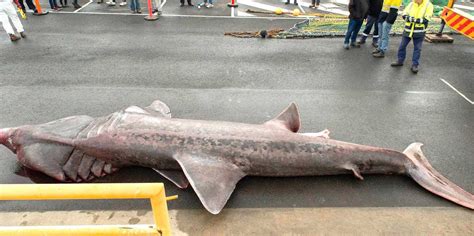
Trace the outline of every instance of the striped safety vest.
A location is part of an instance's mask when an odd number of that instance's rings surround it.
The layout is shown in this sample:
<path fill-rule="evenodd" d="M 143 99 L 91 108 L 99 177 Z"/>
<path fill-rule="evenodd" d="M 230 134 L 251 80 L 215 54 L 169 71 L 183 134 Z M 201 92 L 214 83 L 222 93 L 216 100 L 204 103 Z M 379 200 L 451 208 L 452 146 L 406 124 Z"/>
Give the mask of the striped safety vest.
<path fill-rule="evenodd" d="M 407 16 L 403 35 L 411 38 L 414 37 L 420 37 L 424 36 L 428 23 L 426 21 L 430 20 L 433 14 L 433 7 L 432 3 L 428 0 L 424 0 L 421 4 L 417 4 L 411 1 L 402 14 Z M 407 21 L 410 17 L 414 18 L 415 22 Z"/>

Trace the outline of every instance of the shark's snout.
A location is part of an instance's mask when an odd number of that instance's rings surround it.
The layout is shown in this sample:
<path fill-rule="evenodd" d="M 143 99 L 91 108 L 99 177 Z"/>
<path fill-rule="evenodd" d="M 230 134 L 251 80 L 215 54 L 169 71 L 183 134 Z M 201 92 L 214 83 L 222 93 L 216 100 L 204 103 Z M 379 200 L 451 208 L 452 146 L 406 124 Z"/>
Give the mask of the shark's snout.
<path fill-rule="evenodd" d="M 13 152 L 15 152 L 15 149 L 12 143 L 11 144 L 11 140 L 14 130 L 13 128 L 2 128 L 4 129 L 0 129 L 0 143 L 8 148 Z"/>

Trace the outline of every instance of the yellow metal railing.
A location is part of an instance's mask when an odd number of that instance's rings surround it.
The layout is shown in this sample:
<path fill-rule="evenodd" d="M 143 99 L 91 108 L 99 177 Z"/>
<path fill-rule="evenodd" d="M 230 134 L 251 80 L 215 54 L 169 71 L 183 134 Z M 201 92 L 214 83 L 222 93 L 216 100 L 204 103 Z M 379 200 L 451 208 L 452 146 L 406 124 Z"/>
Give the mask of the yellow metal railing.
<path fill-rule="evenodd" d="M 155 225 L 147 227 L 130 225 L 122 226 L 56 226 L 16 227 L 10 226 L 4 227 L 0 227 L 0 236 L 27 235 L 163 235 L 167 236 L 171 234 L 170 224 L 168 215 L 167 200 L 175 200 L 177 196 L 166 197 L 163 183 L 115 183 L 113 184 L 6 184 L 0 185 L 0 200 L 51 200 L 106 199 L 150 199 Z"/>

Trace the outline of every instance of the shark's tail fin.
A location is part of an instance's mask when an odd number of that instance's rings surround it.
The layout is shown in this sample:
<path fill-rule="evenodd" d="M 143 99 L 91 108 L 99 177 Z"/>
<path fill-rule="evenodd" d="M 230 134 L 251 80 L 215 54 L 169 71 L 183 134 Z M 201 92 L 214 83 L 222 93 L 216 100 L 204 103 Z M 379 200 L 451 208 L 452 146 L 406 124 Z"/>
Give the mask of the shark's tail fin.
<path fill-rule="evenodd" d="M 413 165 L 408 167 L 408 175 L 412 177 L 416 182 L 429 191 L 451 201 L 463 206 L 474 210 L 474 195 L 464 190 L 446 178 L 433 168 L 426 158 L 421 150 L 422 143 L 411 143 L 403 152 L 411 161 Z"/>

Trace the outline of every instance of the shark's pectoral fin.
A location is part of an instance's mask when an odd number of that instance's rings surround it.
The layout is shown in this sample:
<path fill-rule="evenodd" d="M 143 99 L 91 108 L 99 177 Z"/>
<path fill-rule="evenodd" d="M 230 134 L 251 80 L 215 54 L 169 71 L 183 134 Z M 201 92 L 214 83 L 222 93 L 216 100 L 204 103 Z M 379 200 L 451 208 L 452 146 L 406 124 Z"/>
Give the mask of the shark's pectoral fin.
<path fill-rule="evenodd" d="M 296 133 L 300 129 L 301 123 L 300 116 L 298 110 L 298 109 L 295 103 L 291 103 L 287 108 L 276 117 L 273 119 L 269 121 L 265 122 L 265 125 L 286 129 Z"/>
<path fill-rule="evenodd" d="M 189 183 L 186 177 L 182 171 L 172 170 L 162 170 L 153 168 L 154 172 L 155 171 L 173 183 L 178 187 L 182 189 L 184 189 L 188 187 L 189 185 Z"/>
<path fill-rule="evenodd" d="M 181 153 L 173 156 L 177 160 L 196 193 L 204 206 L 210 213 L 217 214 L 221 211 L 230 197 L 238 181 L 245 176 L 245 173 L 237 166 L 220 158 L 211 156 Z"/>

